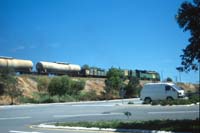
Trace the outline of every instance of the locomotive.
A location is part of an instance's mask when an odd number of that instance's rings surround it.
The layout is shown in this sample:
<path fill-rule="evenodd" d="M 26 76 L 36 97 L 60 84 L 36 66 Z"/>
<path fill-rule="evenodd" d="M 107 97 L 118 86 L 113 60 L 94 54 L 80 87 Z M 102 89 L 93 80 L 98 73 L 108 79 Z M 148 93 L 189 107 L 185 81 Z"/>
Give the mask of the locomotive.
<path fill-rule="evenodd" d="M 41 61 L 36 63 L 36 72 L 32 71 L 33 67 L 33 63 L 31 60 L 27 60 L 17 59 L 10 57 L 0 57 L 0 68 L 11 68 L 16 72 L 20 73 L 21 74 L 43 74 L 50 75 L 48 74 L 59 75 L 67 75 L 76 77 L 91 77 L 106 78 L 107 71 L 104 69 L 99 68 L 95 67 L 82 67 L 81 69 L 81 66 L 76 64 L 72 64 L 64 62 L 51 62 Z M 135 77 L 139 78 L 141 80 L 149 80 L 160 81 L 160 78 L 159 73 L 155 72 L 156 71 L 137 70 L 122 70 L 124 74 L 124 76 L 129 77 L 127 78 Z"/>

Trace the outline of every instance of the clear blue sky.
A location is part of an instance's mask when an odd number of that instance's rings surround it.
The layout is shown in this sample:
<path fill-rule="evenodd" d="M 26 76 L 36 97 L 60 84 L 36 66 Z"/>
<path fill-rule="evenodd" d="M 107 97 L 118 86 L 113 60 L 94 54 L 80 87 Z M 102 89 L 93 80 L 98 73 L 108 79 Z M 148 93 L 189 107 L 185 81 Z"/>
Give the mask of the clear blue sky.
<path fill-rule="evenodd" d="M 123 69 L 135 69 L 154 70 L 162 74 L 163 78 L 170 77 L 175 80 L 175 77 L 179 78 L 177 70 L 175 68 L 180 65 L 182 50 L 188 43 L 189 34 L 180 29 L 175 19 L 175 15 L 183 0 L 0 0 L 0 56 L 9 56 L 22 59 L 30 59 L 35 63 L 39 61 L 57 61 L 68 62 L 81 65 L 87 64 L 107 69 L 111 67 L 119 67 Z M 197 83 L 199 76 L 199 72 L 181 73 L 182 81 Z"/>

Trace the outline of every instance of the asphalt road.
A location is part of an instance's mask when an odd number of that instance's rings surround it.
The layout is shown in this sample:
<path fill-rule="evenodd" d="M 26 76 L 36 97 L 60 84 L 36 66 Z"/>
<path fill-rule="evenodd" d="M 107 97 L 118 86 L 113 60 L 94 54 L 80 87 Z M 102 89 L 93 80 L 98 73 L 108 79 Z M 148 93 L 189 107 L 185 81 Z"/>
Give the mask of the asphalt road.
<path fill-rule="evenodd" d="M 54 130 L 48 129 L 39 129 L 31 128 L 31 125 L 36 125 L 42 123 L 60 122 L 67 121 L 71 122 L 80 121 L 93 121 L 112 120 L 117 119 L 126 120 L 127 118 L 123 113 L 127 111 L 132 113 L 130 119 L 137 120 L 144 120 L 167 119 L 194 119 L 199 118 L 199 105 L 177 106 L 158 106 L 142 105 L 140 99 L 131 99 L 127 100 L 121 100 L 98 102 L 71 103 L 51 104 L 29 105 L 7 106 L 0 106 L 0 132 L 3 133 L 59 133 L 68 132 L 77 133 L 81 131 Z M 127 104 L 128 101 L 134 101 L 135 104 Z M 81 133 L 85 133 L 82 130 Z M 86 133 L 89 131 L 84 131 Z"/>

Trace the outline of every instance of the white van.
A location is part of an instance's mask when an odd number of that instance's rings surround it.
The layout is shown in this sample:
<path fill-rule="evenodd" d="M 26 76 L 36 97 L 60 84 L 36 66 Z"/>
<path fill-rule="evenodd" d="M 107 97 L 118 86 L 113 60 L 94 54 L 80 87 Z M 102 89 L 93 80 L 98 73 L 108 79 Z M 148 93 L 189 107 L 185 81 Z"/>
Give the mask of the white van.
<path fill-rule="evenodd" d="M 141 95 L 140 93 L 141 100 L 144 100 L 145 103 L 149 103 L 153 100 L 166 100 L 164 99 L 171 100 L 181 98 L 183 98 L 185 96 L 184 91 L 183 89 L 179 87 L 172 83 L 147 83 L 147 85 L 146 83 L 141 91 Z"/>

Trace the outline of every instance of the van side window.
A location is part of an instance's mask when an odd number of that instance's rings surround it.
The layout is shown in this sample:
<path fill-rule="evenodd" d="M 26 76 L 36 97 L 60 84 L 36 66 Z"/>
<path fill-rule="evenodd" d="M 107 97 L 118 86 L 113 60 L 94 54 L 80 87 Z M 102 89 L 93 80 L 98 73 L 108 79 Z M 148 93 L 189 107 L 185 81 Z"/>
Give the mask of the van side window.
<path fill-rule="evenodd" d="M 168 91 L 172 90 L 171 89 L 171 87 L 169 86 L 165 86 L 165 90 Z"/>

